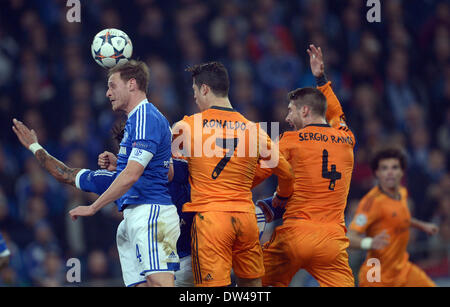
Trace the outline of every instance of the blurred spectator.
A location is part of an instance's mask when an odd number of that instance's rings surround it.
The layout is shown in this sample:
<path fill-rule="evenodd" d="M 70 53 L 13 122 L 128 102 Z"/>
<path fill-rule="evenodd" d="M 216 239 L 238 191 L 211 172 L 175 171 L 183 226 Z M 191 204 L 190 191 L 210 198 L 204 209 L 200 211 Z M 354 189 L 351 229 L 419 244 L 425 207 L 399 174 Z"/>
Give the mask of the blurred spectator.
<path fill-rule="evenodd" d="M 87 276 L 90 282 L 90 286 L 108 286 L 108 280 L 112 277 L 109 270 L 109 266 L 108 259 L 106 255 L 103 251 L 97 249 L 91 252 L 88 256 L 87 264 L 88 266 L 88 272 Z"/>
<path fill-rule="evenodd" d="M 417 217 L 426 220 L 433 219 L 441 223 L 441 236 L 433 243 L 425 236 L 417 241 L 431 251 L 412 254 L 428 263 L 436 276 L 449 276 L 445 262 L 447 241 L 450 146 L 450 74 L 449 53 L 450 7 L 448 1 L 409 2 L 394 0 L 382 2 L 382 23 L 368 23 L 365 19 L 367 8 L 362 1 L 301 0 L 293 1 L 260 0 L 256 1 L 221 0 L 215 1 L 186 0 L 166 1 L 145 0 L 117 1 L 113 7 L 106 0 L 86 1 L 82 7 L 82 23 L 68 23 L 64 1 L 48 0 L 36 1 L 10 0 L 2 4 L 0 18 L 0 230 L 6 233 L 14 255 L 11 266 L 0 274 L 0 283 L 10 285 L 31 285 L 27 278 L 31 273 L 23 266 L 22 255 L 31 242 L 36 244 L 35 227 L 45 221 L 62 253 L 86 259 L 90 256 L 108 263 L 107 278 L 120 278 L 114 238 L 121 216 L 112 205 L 94 218 L 73 222 L 66 215 L 72 206 L 94 202 L 97 196 L 80 192 L 73 187 L 63 187 L 42 170 L 35 158 L 19 144 L 10 127 L 12 118 L 21 119 L 37 133 L 41 144 L 61 160 L 76 168 L 97 168 L 97 155 L 104 150 L 118 150 L 111 138 L 111 127 L 124 119 L 122 115 L 111 112 L 111 106 L 105 95 L 107 88 L 107 71 L 92 61 L 90 47 L 92 37 L 103 28 L 120 28 L 130 36 L 134 46 L 133 58 L 146 61 L 150 67 L 149 100 L 159 106 L 171 124 L 198 110 L 193 101 L 192 80 L 185 67 L 207 61 L 221 60 L 230 72 L 232 105 L 250 119 L 259 122 L 279 121 L 281 132 L 291 129 L 286 123 L 287 92 L 298 87 L 315 86 L 315 81 L 309 70 L 306 49 L 312 42 L 325 51 L 326 73 L 346 113 L 349 124 L 357 139 L 354 173 L 347 211 L 351 213 L 352 205 L 368 188 L 372 180 L 368 159 L 376 146 L 387 143 L 402 145 L 408 149 L 409 161 L 406 179 Z M 61 256 L 51 252 L 34 272 L 42 285 L 61 285 Z M 254 199 L 270 195 L 277 182 L 271 179 L 254 190 Z"/>
<path fill-rule="evenodd" d="M 53 274 L 52 268 L 54 259 L 47 260 L 47 258 L 53 255 L 57 257 L 61 252 L 60 248 L 57 243 L 50 225 L 42 219 L 40 222 L 35 224 L 33 228 L 34 232 L 34 241 L 27 246 L 24 252 L 24 262 L 30 279 L 37 285 L 45 279 L 45 275 L 49 273 Z M 52 272 L 46 272 L 49 268 Z M 48 264 L 47 261 L 51 261 Z"/>
<path fill-rule="evenodd" d="M 35 286 L 48 287 L 59 287 L 63 286 L 66 280 L 66 276 L 65 267 L 62 259 L 58 253 L 54 251 L 50 250 L 45 253 L 45 257 L 43 265 L 39 267 L 38 272 L 34 276 L 35 283 L 34 284 Z"/>

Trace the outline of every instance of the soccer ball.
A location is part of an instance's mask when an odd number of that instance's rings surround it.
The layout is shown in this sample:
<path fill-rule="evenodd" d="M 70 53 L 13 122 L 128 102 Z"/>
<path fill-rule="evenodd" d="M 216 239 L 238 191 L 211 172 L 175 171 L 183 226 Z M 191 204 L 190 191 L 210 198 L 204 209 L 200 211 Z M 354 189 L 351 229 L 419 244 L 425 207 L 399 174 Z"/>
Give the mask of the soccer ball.
<path fill-rule="evenodd" d="M 91 46 L 91 50 L 92 56 L 97 63 L 101 66 L 108 69 L 120 64 L 126 63 L 130 58 L 132 54 L 133 48 L 132 43 L 130 39 L 126 33 L 120 30 L 116 29 L 104 29 L 95 35 Z"/>

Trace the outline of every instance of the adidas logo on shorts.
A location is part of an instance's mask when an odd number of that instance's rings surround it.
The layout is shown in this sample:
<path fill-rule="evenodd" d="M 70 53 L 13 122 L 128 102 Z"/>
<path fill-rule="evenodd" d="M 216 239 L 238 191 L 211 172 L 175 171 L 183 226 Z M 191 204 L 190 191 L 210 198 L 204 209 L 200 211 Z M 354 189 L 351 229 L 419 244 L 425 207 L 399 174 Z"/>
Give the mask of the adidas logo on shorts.
<path fill-rule="evenodd" d="M 210 281 L 208 280 L 213 280 L 212 276 L 208 273 L 205 279 L 205 280 Z"/>
<path fill-rule="evenodd" d="M 174 252 L 173 250 L 169 256 L 169 259 L 177 258 L 177 257 Z"/>

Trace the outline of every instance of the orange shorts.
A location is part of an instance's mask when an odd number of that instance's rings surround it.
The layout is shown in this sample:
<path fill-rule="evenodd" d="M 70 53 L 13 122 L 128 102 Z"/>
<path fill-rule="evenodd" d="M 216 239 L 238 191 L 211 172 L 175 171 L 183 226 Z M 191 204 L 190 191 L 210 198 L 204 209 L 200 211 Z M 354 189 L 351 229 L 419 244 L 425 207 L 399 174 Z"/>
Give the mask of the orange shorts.
<path fill-rule="evenodd" d="M 249 279 L 259 278 L 264 275 L 264 270 L 262 249 L 259 240 L 259 231 L 257 224 L 256 215 L 253 213 L 235 212 L 202 212 L 196 214 L 193 221 L 191 235 L 192 233 L 191 251 L 192 249 L 192 264 L 195 286 L 208 287 L 228 286 L 231 282 L 230 274 L 232 268 L 237 277 Z"/>
<path fill-rule="evenodd" d="M 346 249 L 349 245 L 349 241 L 342 227 L 335 224 L 325 224 L 315 223 L 311 221 L 298 219 L 286 219 L 282 225 L 276 228 L 271 239 L 263 247 L 264 263 L 266 273 L 262 280 L 263 286 L 288 286 L 292 279 L 299 269 L 305 269 L 319 282 L 320 286 L 349 287 L 354 287 L 354 277 L 348 263 L 348 256 Z"/>
<path fill-rule="evenodd" d="M 394 273 L 387 271 L 383 272 L 382 267 L 381 268 L 381 282 L 369 282 L 366 277 L 368 270 L 366 266 L 366 261 L 365 261 L 359 272 L 359 286 L 362 287 L 436 287 L 435 283 L 428 277 L 424 271 L 413 263 L 409 262 L 404 270 L 398 273 Z"/>

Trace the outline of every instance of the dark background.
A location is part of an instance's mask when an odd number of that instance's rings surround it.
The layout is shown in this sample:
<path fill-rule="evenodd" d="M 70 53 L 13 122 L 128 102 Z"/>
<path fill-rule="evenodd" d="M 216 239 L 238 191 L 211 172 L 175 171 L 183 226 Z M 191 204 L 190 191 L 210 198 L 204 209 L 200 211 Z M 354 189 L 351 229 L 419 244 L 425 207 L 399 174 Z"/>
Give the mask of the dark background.
<path fill-rule="evenodd" d="M 105 28 L 117 28 L 126 32 L 134 44 L 133 58 L 148 62 L 151 74 L 149 100 L 163 112 L 172 124 L 195 111 L 190 75 L 183 70 L 189 65 L 214 60 L 222 61 L 229 70 L 231 85 L 230 99 L 234 107 L 251 120 L 261 122 L 281 122 L 281 132 L 289 128 L 283 120 L 287 114 L 286 93 L 294 88 L 315 85 L 306 51 L 310 42 L 322 47 L 326 63 L 326 71 L 358 142 L 355 152 L 355 167 L 347 210 L 347 219 L 351 220 L 358 201 L 375 184 L 367 161 L 378 146 L 389 143 L 402 145 L 408 151 L 408 169 L 404 182 L 410 193 L 412 214 L 417 218 L 440 224 L 440 233 L 432 238 L 412 230 L 409 248 L 412 260 L 423 268 L 438 284 L 449 285 L 450 215 L 450 119 L 449 6 L 447 1 L 381 1 L 381 23 L 368 23 L 366 1 L 340 0 L 336 1 L 302 0 L 292 1 L 176 0 L 81 1 L 81 23 L 69 23 L 65 17 L 69 8 L 64 0 L 2 0 L 0 14 L 0 229 L 12 253 L 10 267 L 0 273 L 0 285 L 33 286 L 66 285 L 66 260 L 74 256 L 82 260 L 82 285 L 122 285 L 120 268 L 115 242 L 116 227 L 122 218 L 112 204 L 93 217 L 71 222 L 67 213 L 74 206 L 92 203 L 96 197 L 58 183 L 41 169 L 30 152 L 23 148 L 11 130 L 12 118 L 18 118 L 36 130 L 41 144 L 53 155 L 71 167 L 96 168 L 97 155 L 104 150 L 115 150 L 111 135 L 112 125 L 122 117 L 113 113 L 106 97 L 106 71 L 94 62 L 91 56 L 90 45 L 95 34 Z M 254 192 L 255 199 L 272 195 L 275 181 L 270 180 Z M 363 256 L 361 252 L 350 252 L 350 262 L 356 275 Z M 311 278 L 300 273 L 294 281 L 293 285 L 315 285 Z"/>

